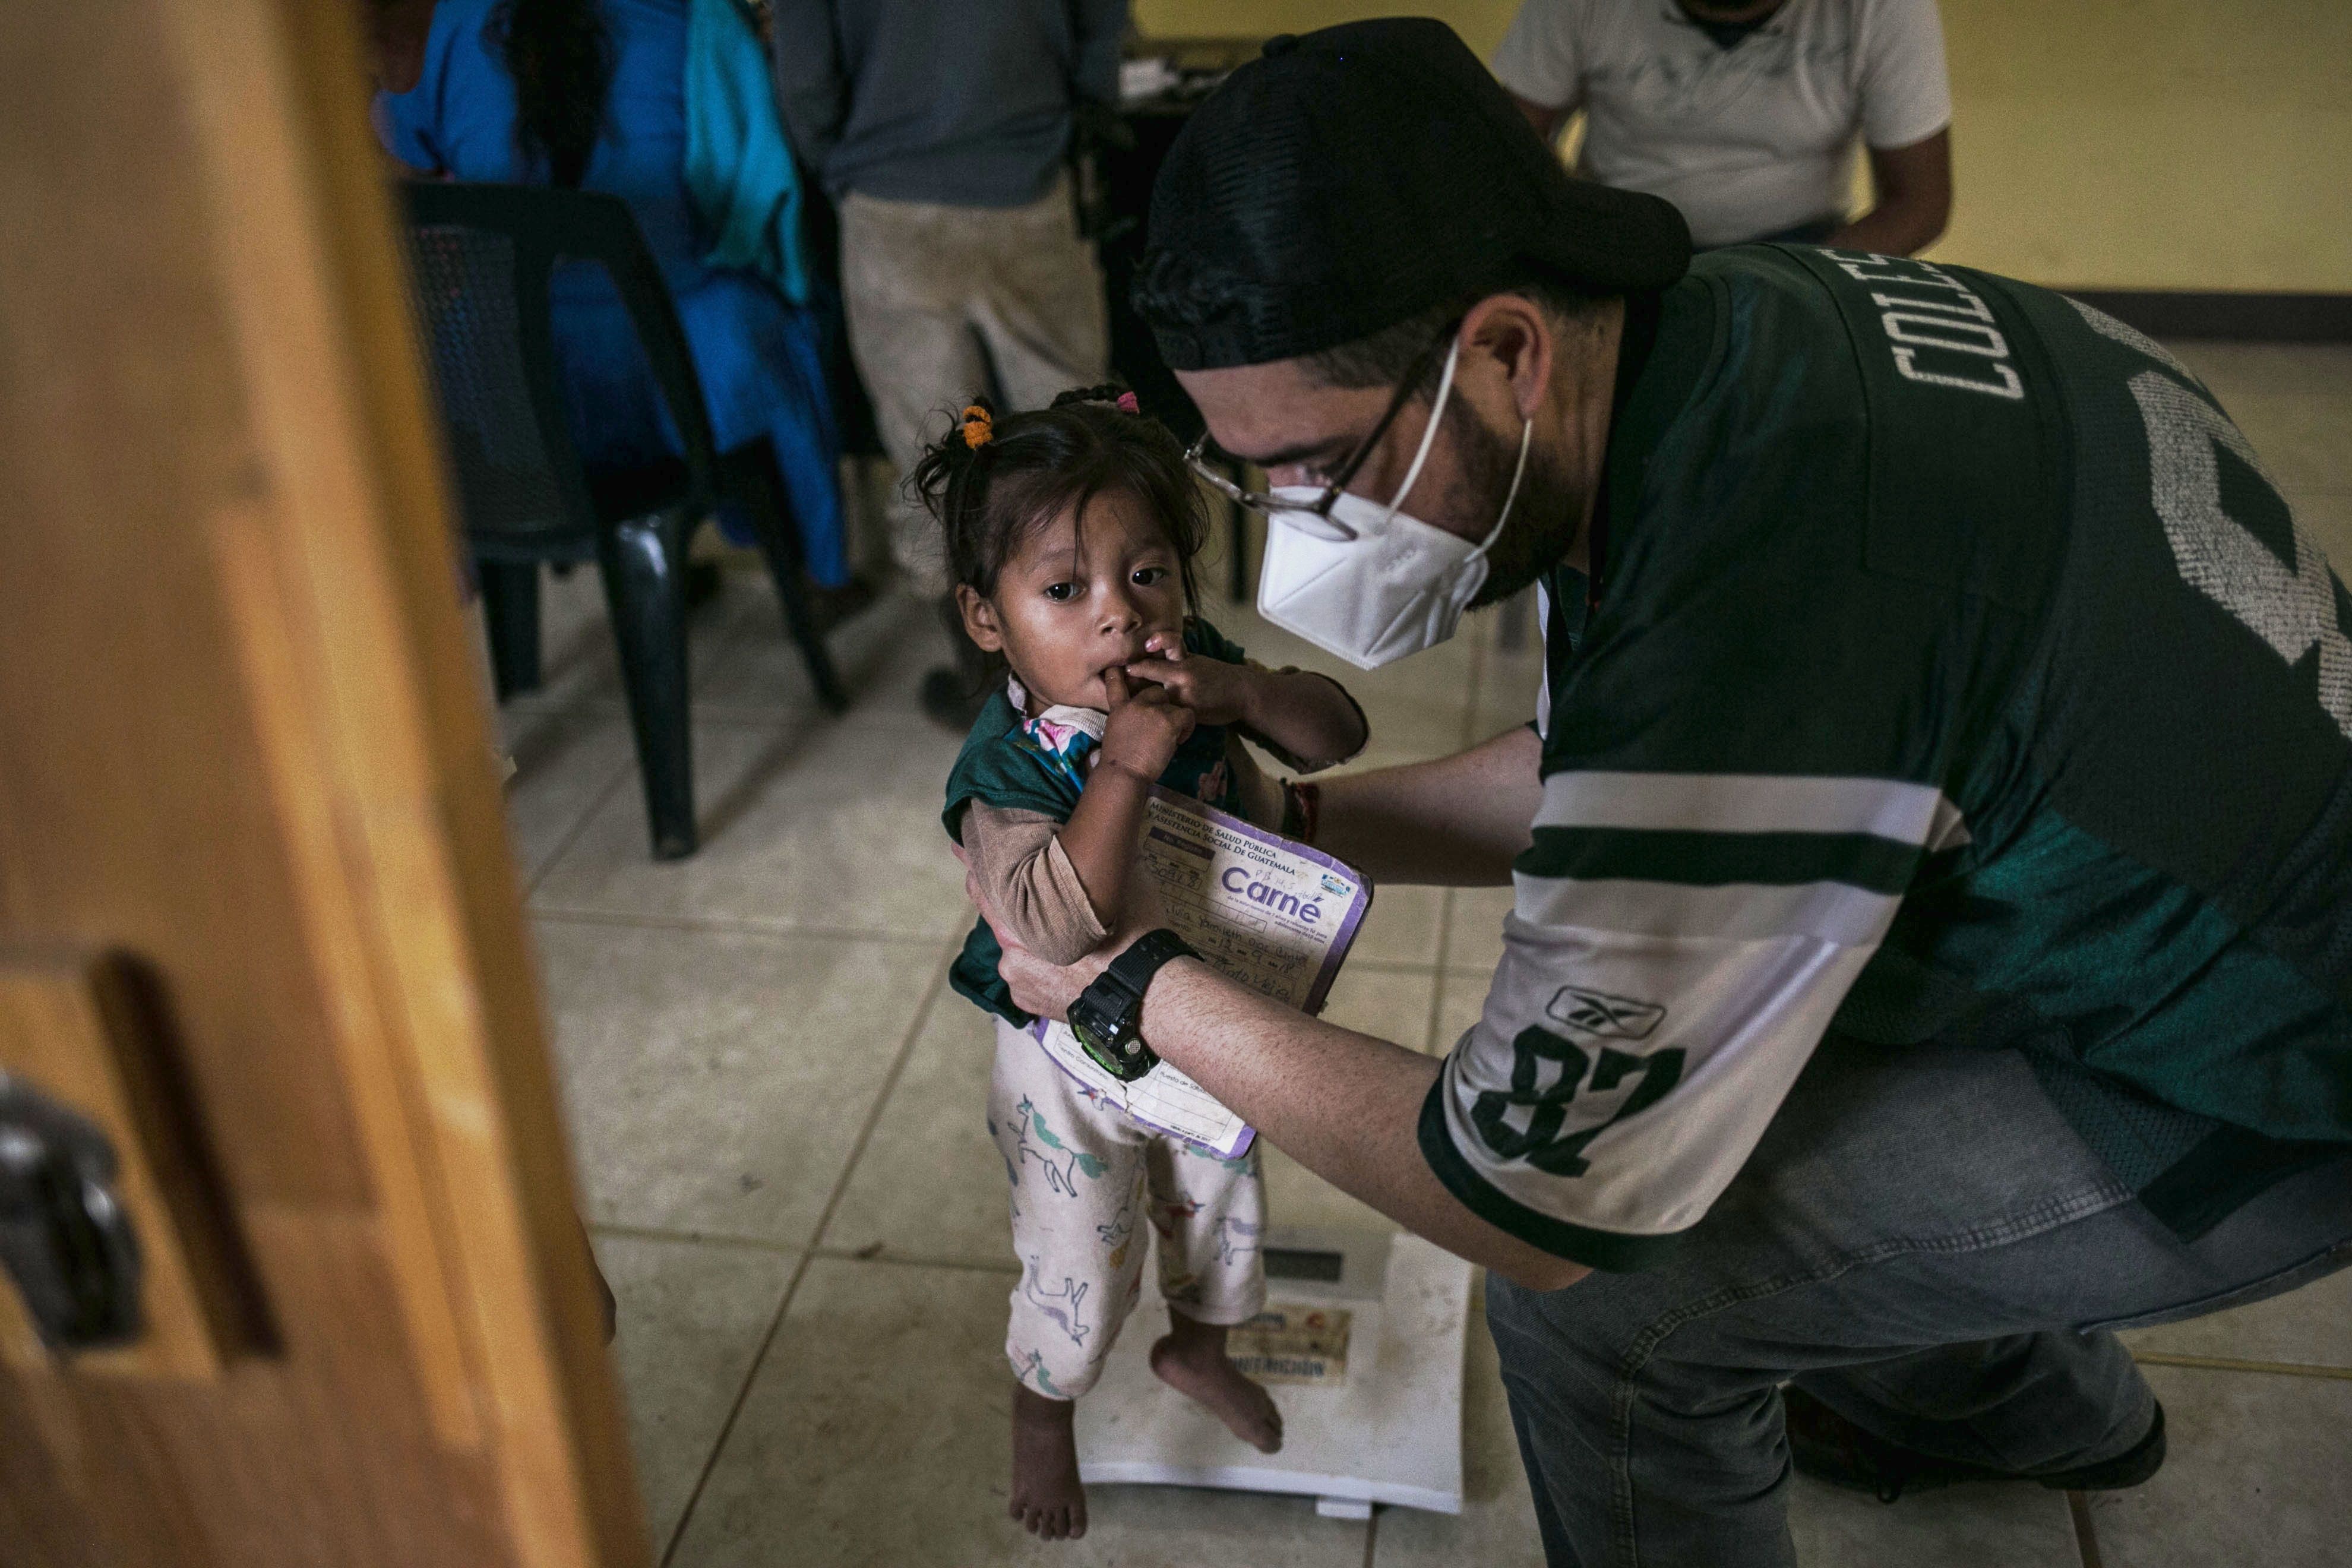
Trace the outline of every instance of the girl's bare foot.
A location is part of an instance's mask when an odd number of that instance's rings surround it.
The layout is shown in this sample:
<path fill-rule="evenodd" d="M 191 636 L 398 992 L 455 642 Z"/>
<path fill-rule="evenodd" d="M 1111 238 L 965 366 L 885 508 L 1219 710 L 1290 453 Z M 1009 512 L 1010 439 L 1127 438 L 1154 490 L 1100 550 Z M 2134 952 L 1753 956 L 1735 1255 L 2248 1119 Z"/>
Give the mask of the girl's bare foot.
<path fill-rule="evenodd" d="M 1197 1322 L 1171 1308 L 1171 1331 L 1153 1345 L 1149 1355 L 1151 1368 L 1161 1380 L 1212 1410 L 1237 1437 L 1266 1454 L 1279 1451 L 1283 1442 L 1283 1418 L 1267 1392 L 1235 1368 L 1226 1353 L 1227 1328 Z"/>
<path fill-rule="evenodd" d="M 1013 1405 L 1013 1477 L 1008 1513 L 1032 1533 L 1048 1541 L 1084 1537 L 1087 1525 L 1086 1496 L 1079 1479 L 1073 1431 L 1074 1401 L 1048 1399 L 1016 1383 Z"/>

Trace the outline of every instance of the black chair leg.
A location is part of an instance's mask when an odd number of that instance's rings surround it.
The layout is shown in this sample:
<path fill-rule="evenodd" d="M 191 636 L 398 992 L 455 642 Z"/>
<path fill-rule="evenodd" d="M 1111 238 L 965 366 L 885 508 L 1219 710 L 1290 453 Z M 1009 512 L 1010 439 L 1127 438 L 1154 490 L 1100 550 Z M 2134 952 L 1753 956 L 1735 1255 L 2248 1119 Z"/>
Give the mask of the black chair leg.
<path fill-rule="evenodd" d="M 635 734 L 655 858 L 674 860 L 692 854 L 698 847 L 692 782 L 683 524 L 674 513 L 627 520 L 605 530 L 600 541 L 600 563 Z"/>
<path fill-rule="evenodd" d="M 808 599 L 803 578 L 797 563 L 781 567 L 771 553 L 770 563 L 782 611 L 787 632 L 802 655 L 821 704 L 829 713 L 839 714 L 847 710 L 850 701 L 821 635 L 816 631 L 814 612 Z"/>
<path fill-rule="evenodd" d="M 477 560 L 477 566 L 487 627 L 496 697 L 501 703 L 515 696 L 539 689 L 542 683 L 541 643 L 541 589 L 538 563 Z"/>
<path fill-rule="evenodd" d="M 780 482 L 769 472 L 773 460 L 762 450 L 756 459 L 738 465 L 731 473 L 733 495 L 749 514 L 777 593 L 788 636 L 800 652 L 820 701 L 827 711 L 837 714 L 848 709 L 849 701 L 817 626 L 806 592 L 800 540 L 784 507 Z"/>

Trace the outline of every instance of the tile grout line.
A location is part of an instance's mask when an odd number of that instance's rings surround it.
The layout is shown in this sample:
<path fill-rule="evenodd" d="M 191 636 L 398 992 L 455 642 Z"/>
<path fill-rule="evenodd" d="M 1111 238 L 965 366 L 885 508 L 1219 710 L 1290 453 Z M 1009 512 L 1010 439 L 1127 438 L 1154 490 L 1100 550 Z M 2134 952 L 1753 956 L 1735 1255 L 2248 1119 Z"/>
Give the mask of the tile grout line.
<path fill-rule="evenodd" d="M 839 716 L 824 712 L 812 696 L 807 702 L 761 704 L 708 698 L 690 698 L 690 718 L 697 723 L 709 722 L 719 728 L 739 730 L 777 728 L 801 721 L 843 728 L 883 727 L 937 728 L 920 714 L 855 707 Z M 588 693 L 558 700 L 510 698 L 506 708 L 549 719 L 566 717 L 627 718 L 630 712 L 625 696 Z"/>
<path fill-rule="evenodd" d="M 1367 1528 L 1365 1543 L 1360 1568 L 1374 1568 L 1378 1532 L 1382 1511 L 1381 1506 L 1375 1502 L 1366 1522 Z"/>
<path fill-rule="evenodd" d="M 947 976 L 962 945 L 961 938 L 947 938 L 935 963 L 935 972 L 906 1035 L 812 1232 L 808 1250 L 811 1257 L 838 1254 L 845 1249 L 825 1247 L 823 1239 L 879 1121 L 946 986 Z"/>
<path fill-rule="evenodd" d="M 601 788 L 540 865 L 522 882 L 521 890 L 527 911 L 530 900 L 630 775 L 639 771 L 634 758 L 618 765 L 613 777 Z M 536 700 L 525 693 L 518 705 L 551 718 L 628 716 L 625 697 L 604 697 L 592 690 L 563 700 Z M 736 626 L 722 635 L 708 664 L 717 666 L 738 644 L 749 640 L 749 624 Z M 734 717 L 720 704 L 712 711 L 698 715 L 691 685 L 688 693 L 689 727 L 699 717 L 709 717 L 725 728 Z M 811 709 L 820 719 L 830 718 L 812 702 Z M 782 710 L 784 716 L 799 716 L 800 709 Z M 493 704 L 494 714 L 508 704 Z M 737 728 L 749 720 L 736 720 Z M 764 709 L 751 711 L 764 716 Z"/>
<path fill-rule="evenodd" d="M 837 731 L 889 727 L 938 732 L 938 727 L 919 714 L 870 709 L 860 713 L 853 695 L 853 708 L 841 714 L 830 714 L 813 701 L 804 706 L 773 707 L 727 703 L 707 699 L 693 715 L 696 722 L 708 722 L 719 728 L 742 731 L 775 729 L 804 723 L 813 730 L 826 729 Z"/>
<path fill-rule="evenodd" d="M 870 724 L 896 724 L 897 718 L 875 713 L 830 715 L 814 702 L 774 708 L 698 700 L 688 690 L 689 726 L 709 723 L 720 729 L 779 729 L 794 721 L 813 721 L 816 730 L 857 728 L 861 718 Z M 630 777 L 640 770 L 634 760 L 618 764 L 613 777 L 598 791 L 551 851 L 520 884 L 527 915 L 540 914 L 529 906 L 541 887 Z M 562 700 L 536 699 L 526 694 L 513 704 L 551 720 L 577 717 L 628 717 L 625 697 L 600 695 L 593 690 Z M 709 662 L 714 666 L 740 643 L 750 641 L 751 633 L 748 624 L 725 632 Z M 678 925 L 682 929 L 703 929 L 659 920 L 645 923 Z M 574 919 L 587 912 L 559 911 Z"/>
<path fill-rule="evenodd" d="M 768 1238 L 715 1232 L 681 1231 L 620 1222 L 591 1221 L 588 1227 L 592 1235 L 628 1240 L 701 1245 L 782 1255 L 809 1250 Z"/>
<path fill-rule="evenodd" d="M 1017 1259 L 1011 1263 L 984 1263 L 964 1258 L 893 1255 L 883 1249 L 867 1253 L 863 1249 L 835 1247 L 812 1248 L 812 1256 L 833 1261 L 875 1264 L 888 1267 L 944 1269 L 1018 1278 L 1024 1268 Z"/>
<path fill-rule="evenodd" d="M 1423 1049 L 1427 1052 L 1437 1045 L 1436 1030 L 1444 1008 L 1449 971 L 1441 963 L 1434 972 L 1435 980 L 1425 1021 Z M 1441 903 L 1438 950 L 1442 960 L 1450 943 L 1456 889 L 1447 889 Z"/>
<path fill-rule="evenodd" d="M 1483 628 L 1485 633 L 1473 645 L 1470 675 L 1460 725 L 1457 731 L 1457 750 L 1465 750 L 1478 742 L 1475 733 L 1479 706 L 1482 700 L 1487 661 L 1493 649 L 1493 643 L 1499 631 L 1499 619 Z"/>
<path fill-rule="evenodd" d="M 820 727 L 838 731 L 890 730 L 939 733 L 938 727 L 919 714 L 853 707 L 842 715 L 828 714 L 813 702 L 803 706 L 769 707 L 726 703 L 712 700 L 697 700 L 689 716 L 693 724 L 738 732 L 807 728 L 813 732 Z M 588 696 L 528 710 L 544 718 L 587 717 L 626 720 L 630 711 L 622 699 Z"/>
<path fill-rule="evenodd" d="M 2104 1568 L 2103 1555 L 2098 1543 L 2095 1524 L 2085 1495 L 2078 1490 L 2069 1490 L 2065 1494 L 2082 1568 Z"/>
<path fill-rule="evenodd" d="M 1019 1272 L 1018 1262 L 981 1262 L 971 1258 L 908 1254 L 828 1246 L 803 1247 L 774 1239 L 719 1232 L 686 1231 L 614 1222 L 590 1222 L 588 1227 L 593 1237 L 682 1246 L 702 1246 L 780 1256 L 805 1254 L 817 1259 L 904 1268 L 934 1268 L 1012 1275 Z"/>
<path fill-rule="evenodd" d="M 2136 1363 L 2201 1370 L 2271 1374 L 2329 1380 L 2352 1380 L 2352 1367 L 2340 1367 L 2316 1363 L 2298 1363 L 2137 1351 L 2133 1354 Z"/>
<path fill-rule="evenodd" d="M 707 660 L 690 661 L 688 699 L 690 710 L 694 700 L 696 685 L 702 685 L 706 690 L 709 681 L 724 668 L 731 655 L 752 640 L 753 618 L 751 615 L 738 613 L 721 632 Z M 720 593 L 723 597 L 724 581 L 722 577 Z"/>
<path fill-rule="evenodd" d="M 635 769 L 635 762 L 620 763 L 612 777 L 595 795 L 555 846 L 521 884 L 520 900 L 528 916 L 531 900 L 545 879 L 584 835 L 591 822 L 601 813 Z"/>
<path fill-rule="evenodd" d="M 618 926 L 704 933 L 875 942 L 911 946 L 932 946 L 946 939 L 937 933 L 915 933 L 886 930 L 794 924 L 752 917 L 648 915 L 626 910 L 600 910 L 587 907 L 534 904 L 527 911 L 532 919 L 562 923 Z"/>
<path fill-rule="evenodd" d="M 1424 1025 L 1422 1051 L 1427 1053 L 1438 1048 L 1437 1029 L 1446 994 L 1451 943 L 1457 889 L 1448 888 L 1441 901 L 1434 961 L 1435 980 Z M 1460 750 L 1479 743 L 1475 733 L 1486 668 L 1499 628 L 1498 619 L 1482 628 L 1482 634 L 1473 644 L 1471 668 L 1457 739 Z M 1366 1563 L 1370 1563 L 1369 1544 Z"/>
<path fill-rule="evenodd" d="M 956 944 L 943 942 L 931 979 L 811 1233 L 811 1245 L 803 1252 L 712 1444 L 659 1559 L 661 1568 L 668 1568 L 681 1545 L 699 1501 L 769 1353 L 779 1336 L 789 1310 L 817 1251 L 817 1247 L 943 989 Z"/>
<path fill-rule="evenodd" d="M 1435 975 L 1443 972 L 1441 965 L 1408 960 L 1357 958 L 1351 955 L 1348 960 L 1352 971 L 1359 971 L 1403 975 Z"/>
<path fill-rule="evenodd" d="M 1441 975 L 1447 970 L 1453 919 L 1457 888 L 1444 887 L 1441 900 L 1435 945 L 1435 960 L 1430 967 Z"/>

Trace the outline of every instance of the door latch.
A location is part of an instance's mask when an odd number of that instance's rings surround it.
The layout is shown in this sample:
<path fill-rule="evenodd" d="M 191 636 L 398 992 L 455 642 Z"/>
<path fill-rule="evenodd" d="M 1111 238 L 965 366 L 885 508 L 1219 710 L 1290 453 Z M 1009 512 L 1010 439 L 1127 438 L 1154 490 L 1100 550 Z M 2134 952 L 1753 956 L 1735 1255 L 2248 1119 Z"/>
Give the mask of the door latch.
<path fill-rule="evenodd" d="M 45 1347 L 58 1352 L 124 1343 L 140 1332 L 140 1253 L 128 1214 L 115 1193 L 119 1162 L 99 1126 L 8 1074 L 0 1073 L 0 1263 L 10 1276 Z"/>

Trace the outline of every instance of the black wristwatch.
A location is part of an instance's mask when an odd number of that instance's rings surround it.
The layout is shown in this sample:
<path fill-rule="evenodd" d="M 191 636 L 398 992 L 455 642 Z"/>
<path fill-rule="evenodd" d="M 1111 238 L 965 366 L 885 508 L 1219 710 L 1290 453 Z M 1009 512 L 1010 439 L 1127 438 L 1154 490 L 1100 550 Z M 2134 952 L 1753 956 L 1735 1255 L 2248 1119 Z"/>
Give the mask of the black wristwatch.
<path fill-rule="evenodd" d="M 1160 1058 L 1140 1037 L 1139 1026 L 1143 996 L 1152 978 L 1165 963 L 1178 957 L 1199 956 L 1177 932 L 1162 928 L 1149 931 L 1128 947 L 1068 1007 L 1068 1021 L 1073 1034 L 1090 1058 L 1121 1082 L 1139 1080 L 1159 1064 Z"/>

